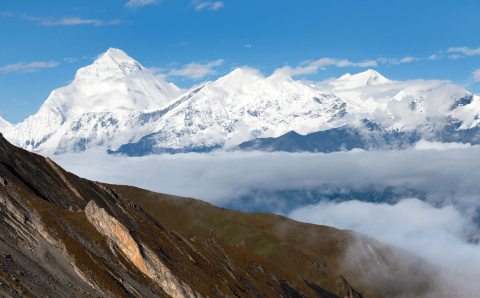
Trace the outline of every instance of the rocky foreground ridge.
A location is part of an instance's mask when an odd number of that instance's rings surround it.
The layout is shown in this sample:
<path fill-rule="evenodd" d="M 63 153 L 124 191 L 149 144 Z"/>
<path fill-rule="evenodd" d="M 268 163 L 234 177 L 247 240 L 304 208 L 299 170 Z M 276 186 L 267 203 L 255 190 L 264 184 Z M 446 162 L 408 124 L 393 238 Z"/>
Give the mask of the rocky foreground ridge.
<path fill-rule="evenodd" d="M 221 209 L 197 200 L 157 194 L 127 186 L 112 186 L 83 179 L 65 171 L 49 159 L 13 146 L 0 136 L 0 297 L 327 297 L 425 297 L 433 290 L 438 292 L 440 288 L 435 280 L 435 267 L 406 253 L 355 233 L 327 227 L 302 224 L 273 214 L 252 214 Z"/>
<path fill-rule="evenodd" d="M 61 169 L 51 160 L 15 147 L 0 136 L 0 295 L 6 297 L 329 297 L 338 297 L 311 283 L 302 280 L 283 271 L 260 255 L 241 247 L 230 246 L 214 238 L 189 240 L 165 227 L 146 213 L 137 205 L 103 184 L 82 179 Z"/>

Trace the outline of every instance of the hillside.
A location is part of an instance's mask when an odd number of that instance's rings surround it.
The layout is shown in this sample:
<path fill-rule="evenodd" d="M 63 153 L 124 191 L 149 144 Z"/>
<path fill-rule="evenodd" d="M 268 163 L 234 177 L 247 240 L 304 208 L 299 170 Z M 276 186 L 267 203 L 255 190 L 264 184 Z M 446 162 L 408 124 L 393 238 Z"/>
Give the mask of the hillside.
<path fill-rule="evenodd" d="M 282 270 L 264 257 L 241 246 L 233 246 L 213 238 L 187 239 L 163 225 L 143 211 L 141 207 L 101 183 L 85 180 L 63 170 L 49 159 L 12 146 L 0 134 L 0 286 L 0 296 L 9 297 L 225 297 L 338 297 L 309 281 L 305 281 L 291 273 Z"/>
<path fill-rule="evenodd" d="M 375 240 L 351 231 L 339 230 L 334 228 L 297 222 L 281 216 L 265 213 L 248 213 L 219 208 L 208 203 L 193 199 L 161 194 L 129 186 L 109 185 L 109 186 L 141 206 L 148 213 L 163 224 L 190 239 L 213 237 L 236 247 L 243 247 L 262 255 L 282 269 L 302 279 L 309 280 L 343 297 L 352 297 L 353 289 L 364 297 L 427 297 L 431 290 L 441 288 L 435 279 L 437 268 L 401 250 L 382 244 Z"/>

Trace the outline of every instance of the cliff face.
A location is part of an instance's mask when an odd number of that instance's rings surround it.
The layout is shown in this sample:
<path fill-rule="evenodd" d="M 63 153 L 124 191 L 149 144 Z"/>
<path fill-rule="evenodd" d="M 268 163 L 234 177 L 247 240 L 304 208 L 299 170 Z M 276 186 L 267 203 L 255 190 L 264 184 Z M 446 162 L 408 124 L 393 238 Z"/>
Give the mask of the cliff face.
<path fill-rule="evenodd" d="M 280 269 L 260 254 L 255 253 L 242 246 L 232 246 L 213 238 L 194 238 L 189 240 L 165 227 L 134 203 L 105 185 L 80 178 L 63 170 L 52 161 L 13 146 L 0 135 L 0 296 L 11 297 L 19 296 L 24 297 L 339 297 L 313 284 Z"/>

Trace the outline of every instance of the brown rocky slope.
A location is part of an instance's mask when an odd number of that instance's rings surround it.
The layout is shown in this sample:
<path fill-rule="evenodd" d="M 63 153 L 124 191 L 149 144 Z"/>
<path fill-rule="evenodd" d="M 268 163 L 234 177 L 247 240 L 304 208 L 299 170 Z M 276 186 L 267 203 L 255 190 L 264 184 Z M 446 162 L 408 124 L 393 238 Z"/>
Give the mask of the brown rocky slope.
<path fill-rule="evenodd" d="M 65 171 L 49 159 L 12 146 L 0 134 L 0 297 L 328 297 L 420 297 L 436 286 L 431 276 L 431 266 L 405 253 L 353 232 L 299 223 L 273 214 L 252 214 L 222 209 L 197 200 L 158 194 L 132 187 L 108 185 L 83 179 Z"/>
<path fill-rule="evenodd" d="M 264 297 L 338 297 L 312 283 L 303 280 L 278 268 L 264 257 L 241 246 L 232 246 L 213 238 L 187 239 L 159 223 L 133 202 L 102 184 L 82 179 L 62 169 L 49 159 L 14 147 L 0 135 L 0 296 L 7 297 Z"/>
<path fill-rule="evenodd" d="M 178 232 L 189 239 L 206 238 L 216 238 L 228 244 L 243 247 L 262 255 L 280 268 L 293 275 L 312 282 L 342 297 L 358 297 L 359 293 L 364 297 L 436 297 L 438 291 L 444 293 L 449 291 L 436 277 L 438 269 L 424 261 L 394 247 L 383 244 L 373 239 L 355 232 L 299 222 L 277 215 L 265 213 L 247 213 L 220 208 L 195 199 L 156 193 L 130 186 L 107 185 L 141 206 L 146 212 L 166 226 Z"/>

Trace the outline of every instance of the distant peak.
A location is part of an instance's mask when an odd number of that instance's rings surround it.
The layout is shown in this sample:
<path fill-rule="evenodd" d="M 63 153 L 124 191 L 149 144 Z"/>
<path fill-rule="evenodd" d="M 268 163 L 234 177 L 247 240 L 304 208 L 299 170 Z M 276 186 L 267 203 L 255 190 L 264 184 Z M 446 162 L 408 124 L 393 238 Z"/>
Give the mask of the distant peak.
<path fill-rule="evenodd" d="M 115 74 L 122 74 L 129 75 L 139 70 L 145 69 L 137 61 L 129 56 L 122 50 L 113 48 L 109 48 L 106 52 L 102 54 L 99 58 L 94 61 L 94 63 L 86 67 L 80 69 L 75 76 L 75 80 L 90 79 L 96 80 L 100 78 L 106 78 L 115 76 Z"/>
<path fill-rule="evenodd" d="M 376 71 L 371 69 L 365 71 L 354 75 L 348 73 L 333 82 L 329 83 L 329 85 L 333 85 L 338 90 L 343 90 L 356 88 L 365 86 L 370 85 L 379 85 L 391 82 Z"/>
<path fill-rule="evenodd" d="M 369 80 L 373 80 L 378 83 L 382 84 L 389 81 L 389 80 L 376 71 L 371 69 L 369 69 L 365 71 L 352 76 L 350 77 L 355 78 L 361 78 Z"/>
<path fill-rule="evenodd" d="M 129 56 L 123 51 L 119 49 L 111 48 L 109 48 L 101 57 L 96 60 L 100 62 L 113 61 L 115 64 L 120 65 L 127 63 L 132 64 L 138 64 L 139 66 L 138 62 Z"/>
<path fill-rule="evenodd" d="M 259 77 L 263 77 L 260 72 L 256 69 L 247 67 L 240 67 L 232 71 L 228 74 L 221 78 L 220 79 L 226 80 L 235 79 L 233 80 L 242 79 L 251 79 Z"/>

